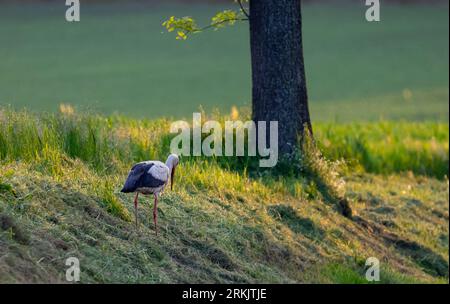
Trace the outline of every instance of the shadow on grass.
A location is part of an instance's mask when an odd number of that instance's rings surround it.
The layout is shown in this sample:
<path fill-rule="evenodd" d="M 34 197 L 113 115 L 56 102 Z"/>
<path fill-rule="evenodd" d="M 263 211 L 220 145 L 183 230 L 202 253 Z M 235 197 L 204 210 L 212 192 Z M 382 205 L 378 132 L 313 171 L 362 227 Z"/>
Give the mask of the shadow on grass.
<path fill-rule="evenodd" d="M 271 216 L 290 228 L 293 232 L 297 233 L 302 234 L 311 239 L 318 239 L 324 237 L 324 231 L 320 228 L 311 220 L 307 218 L 300 217 L 292 207 L 284 205 L 275 205 L 268 208 L 268 212 Z"/>
<path fill-rule="evenodd" d="M 364 219 L 360 217 L 354 217 L 355 222 L 362 226 L 370 232 L 382 238 L 384 242 L 395 247 L 400 254 L 408 257 L 417 264 L 427 273 L 436 277 L 449 277 L 449 264 L 441 255 L 426 247 L 414 241 L 403 238 L 396 234 L 384 230 L 383 227 L 375 223 Z"/>
<path fill-rule="evenodd" d="M 196 240 L 197 239 L 181 239 L 182 242 L 187 246 L 195 249 L 213 263 L 224 269 L 230 271 L 235 271 L 238 267 L 227 253 L 213 244 L 209 242 Z"/>

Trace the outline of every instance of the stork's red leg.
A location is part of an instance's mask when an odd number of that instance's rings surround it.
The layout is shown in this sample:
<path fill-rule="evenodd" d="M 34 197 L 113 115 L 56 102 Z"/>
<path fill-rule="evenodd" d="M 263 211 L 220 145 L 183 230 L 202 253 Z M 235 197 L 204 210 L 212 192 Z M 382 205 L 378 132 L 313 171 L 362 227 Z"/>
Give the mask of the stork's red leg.
<path fill-rule="evenodd" d="M 158 199 L 157 194 L 154 194 L 154 204 L 153 215 L 154 223 L 155 227 L 156 235 L 158 235 L 157 216 L 157 205 Z"/>
<path fill-rule="evenodd" d="M 138 194 L 139 194 L 137 191 L 134 202 L 135 212 L 135 218 L 136 228 L 138 228 L 138 216 L 137 212 L 138 200 Z"/>

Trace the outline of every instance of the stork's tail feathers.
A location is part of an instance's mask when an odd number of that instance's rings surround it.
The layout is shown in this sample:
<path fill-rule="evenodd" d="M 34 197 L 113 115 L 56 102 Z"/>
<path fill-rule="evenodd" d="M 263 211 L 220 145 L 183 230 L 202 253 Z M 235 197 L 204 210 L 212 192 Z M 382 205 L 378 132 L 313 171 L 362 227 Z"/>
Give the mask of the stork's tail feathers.
<path fill-rule="evenodd" d="M 130 189 L 128 189 L 124 187 L 124 188 L 121 189 L 120 192 L 125 193 L 129 193 L 134 192 Z"/>
<path fill-rule="evenodd" d="M 129 185 L 131 184 L 127 181 L 123 187 L 120 191 L 120 192 L 125 193 L 131 193 L 135 191 L 136 189 L 137 188 L 133 186 L 135 185 Z"/>

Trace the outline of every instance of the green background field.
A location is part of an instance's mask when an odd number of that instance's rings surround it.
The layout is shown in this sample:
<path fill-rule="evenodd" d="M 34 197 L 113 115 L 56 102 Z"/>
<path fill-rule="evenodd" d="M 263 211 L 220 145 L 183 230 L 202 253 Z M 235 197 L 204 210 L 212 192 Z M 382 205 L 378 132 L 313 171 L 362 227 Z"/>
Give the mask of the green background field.
<path fill-rule="evenodd" d="M 202 104 L 209 118 L 224 121 L 231 106 L 249 106 L 251 94 L 248 24 L 197 35 L 182 43 L 160 26 L 163 20 L 171 16 L 193 15 L 203 24 L 224 5 L 191 4 L 152 5 L 122 0 L 88 5 L 82 0 L 81 23 L 66 23 L 64 1 L 0 1 L 0 283 L 65 283 L 67 257 L 80 257 L 82 283 L 366 283 L 366 258 L 377 257 L 381 262 L 381 283 L 448 283 L 449 225 L 448 177 L 449 167 L 448 5 L 443 0 L 401 5 L 382 0 L 381 23 L 366 23 L 364 1 L 303 1 L 306 70 L 315 138 L 320 150 L 306 140 L 300 155 L 287 163 L 281 157 L 278 167 L 262 170 L 253 157 L 182 157 L 176 175 L 173 191 L 166 190 L 158 205 L 160 234 L 156 237 L 152 217 L 152 198 L 139 197 L 138 231 L 135 226 L 133 197 L 119 192 L 132 164 L 147 159 L 166 160 L 174 134 L 169 134 L 171 120 L 161 116 L 189 118 Z M 240 111 L 239 119 L 250 119 L 249 111 Z M 341 212 L 347 202 L 354 213 Z M 69 103 L 73 106 L 57 107 L 61 103 Z"/>
<path fill-rule="evenodd" d="M 191 15 L 204 24 L 213 13 L 226 7 L 222 5 L 157 5 L 130 3 L 82 5 L 80 23 L 67 23 L 64 17 L 66 7 L 62 4 L 0 4 L 0 105 L 54 111 L 61 102 L 105 113 L 117 112 L 136 117 L 188 117 L 202 105 L 208 112 L 215 107 L 226 112 L 233 105 L 249 105 L 251 94 L 248 24 L 239 24 L 234 27 L 197 35 L 184 42 L 176 41 L 174 36 L 163 32 L 162 21 L 172 15 Z M 357 121 L 389 119 L 448 121 L 448 67 L 449 49 L 448 4 L 424 5 L 383 4 L 381 12 L 382 23 L 369 23 L 364 20 L 365 6 L 353 2 L 339 5 L 326 3 L 304 5 L 304 41 L 307 76 L 312 116 L 315 121 Z"/>

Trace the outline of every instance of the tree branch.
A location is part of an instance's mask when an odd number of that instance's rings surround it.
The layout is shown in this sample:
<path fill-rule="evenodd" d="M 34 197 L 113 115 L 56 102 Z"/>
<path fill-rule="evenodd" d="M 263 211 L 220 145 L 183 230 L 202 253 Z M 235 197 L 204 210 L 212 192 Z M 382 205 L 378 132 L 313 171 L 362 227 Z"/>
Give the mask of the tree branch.
<path fill-rule="evenodd" d="M 169 32 L 176 30 L 178 30 L 178 34 L 177 39 L 181 39 L 186 40 L 187 36 L 192 34 L 201 32 L 211 28 L 216 28 L 216 29 L 220 28 L 220 25 L 227 23 L 233 23 L 237 21 L 247 21 L 250 19 L 242 17 L 238 17 L 238 15 L 233 15 L 235 16 L 215 22 L 203 27 L 199 28 L 195 25 L 194 21 L 190 18 L 186 19 L 188 17 L 178 18 L 172 17 L 168 20 L 163 23 L 163 26 L 166 27 Z"/>
<path fill-rule="evenodd" d="M 241 9 L 245 16 L 249 19 L 250 17 L 249 13 L 247 12 L 242 3 L 242 0 L 237 0 L 238 3 Z"/>
<path fill-rule="evenodd" d="M 203 31 L 208 29 L 213 28 L 221 24 L 226 23 L 232 21 L 247 21 L 250 19 L 246 18 L 236 18 L 232 19 L 226 19 L 219 22 L 214 23 L 204 27 L 197 30 L 198 32 Z"/>

